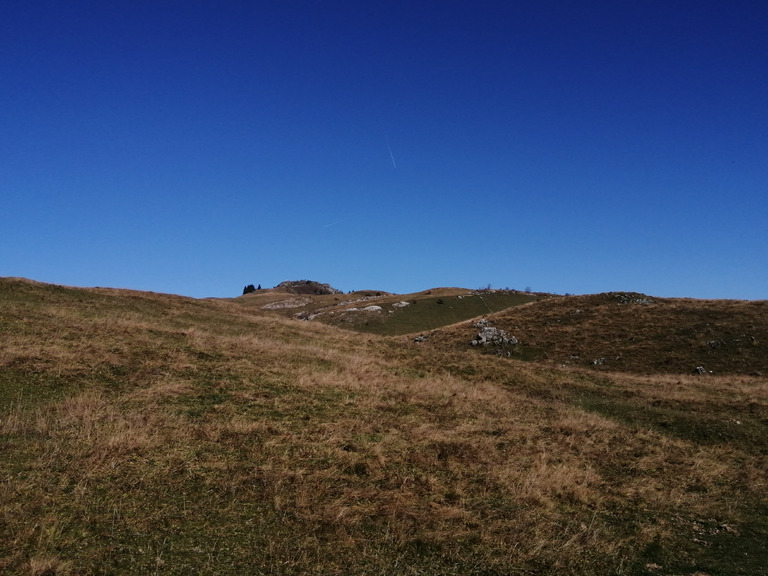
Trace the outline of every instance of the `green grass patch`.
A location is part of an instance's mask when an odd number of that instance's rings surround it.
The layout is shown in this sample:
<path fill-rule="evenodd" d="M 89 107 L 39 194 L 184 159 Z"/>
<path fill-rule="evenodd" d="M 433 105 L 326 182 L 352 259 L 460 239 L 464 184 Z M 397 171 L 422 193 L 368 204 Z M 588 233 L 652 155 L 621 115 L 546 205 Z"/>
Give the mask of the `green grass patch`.
<path fill-rule="evenodd" d="M 406 298 L 402 302 L 408 302 L 408 306 L 393 306 L 392 303 L 382 304 L 383 309 L 382 313 L 347 313 L 346 318 L 352 314 L 356 315 L 348 323 L 338 322 L 341 327 L 348 327 L 364 332 L 388 336 L 408 334 L 432 330 L 480 316 L 495 313 L 508 308 L 536 301 L 540 296 L 514 292 L 497 291 L 486 293 L 473 293 L 445 296 L 421 296 L 417 298 Z"/>

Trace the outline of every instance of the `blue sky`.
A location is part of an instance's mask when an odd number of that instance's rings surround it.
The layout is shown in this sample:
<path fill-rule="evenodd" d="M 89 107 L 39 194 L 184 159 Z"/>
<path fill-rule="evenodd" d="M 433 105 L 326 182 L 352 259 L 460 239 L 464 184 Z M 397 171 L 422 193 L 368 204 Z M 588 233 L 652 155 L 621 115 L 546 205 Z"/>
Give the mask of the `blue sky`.
<path fill-rule="evenodd" d="M 110 286 L 205 297 L 238 295 L 250 282 L 267 288 L 289 279 L 314 279 L 344 290 L 375 289 L 404 293 L 442 286 L 517 288 L 564 294 L 630 290 L 661 296 L 766 299 L 768 289 L 768 3 L 757 1 L 332 1 L 4 1 L 0 13 L 0 274 L 76 286 Z"/>

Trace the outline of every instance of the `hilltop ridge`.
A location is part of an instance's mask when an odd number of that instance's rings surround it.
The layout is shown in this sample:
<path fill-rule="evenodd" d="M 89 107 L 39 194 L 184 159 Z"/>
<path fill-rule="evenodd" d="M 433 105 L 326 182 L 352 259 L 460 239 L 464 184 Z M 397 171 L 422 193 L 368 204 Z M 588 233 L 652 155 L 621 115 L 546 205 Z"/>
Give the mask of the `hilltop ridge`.
<path fill-rule="evenodd" d="M 343 291 L 333 288 L 330 284 L 309 280 L 297 280 L 295 281 L 284 281 L 277 285 L 274 289 L 283 289 L 292 294 L 311 294 L 318 295 L 343 294 Z"/>
<path fill-rule="evenodd" d="M 502 347 L 479 346 L 478 353 L 490 353 L 524 361 L 601 371 L 626 371 L 638 373 L 678 373 L 762 375 L 768 373 L 768 301 L 708 300 L 685 298 L 662 298 L 634 292 L 609 292 L 600 294 L 567 296 L 496 289 L 434 288 L 411 294 L 397 294 L 374 290 L 362 290 L 346 294 L 328 284 L 310 280 L 283 281 L 273 288 L 258 290 L 237 298 L 211 299 L 232 303 L 245 310 L 327 325 L 346 330 L 388 336 L 408 336 L 432 346 L 465 349 L 477 338 L 479 320 L 509 336 L 515 342 Z M 21 278 L 2 278 L 6 286 L 18 284 L 41 288 L 119 293 L 155 294 L 105 288 L 81 289 L 60 287 Z"/>

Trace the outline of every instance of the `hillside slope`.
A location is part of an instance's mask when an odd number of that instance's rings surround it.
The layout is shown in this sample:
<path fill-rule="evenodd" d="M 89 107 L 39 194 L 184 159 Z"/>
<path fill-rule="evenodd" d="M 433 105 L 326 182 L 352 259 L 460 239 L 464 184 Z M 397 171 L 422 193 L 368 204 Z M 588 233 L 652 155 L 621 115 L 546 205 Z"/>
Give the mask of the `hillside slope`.
<path fill-rule="evenodd" d="M 516 338 L 519 343 L 504 347 L 503 353 L 512 357 L 565 366 L 580 366 L 602 371 L 621 371 L 639 373 L 661 373 L 768 374 L 768 301 L 669 299 L 657 298 L 635 293 L 609 293 L 594 295 L 553 298 L 487 315 L 490 324 Z M 447 328 L 434 338 L 437 345 L 466 347 L 479 331 L 474 321 Z M 485 351 L 498 353 L 503 351 L 492 346 Z"/>
<path fill-rule="evenodd" d="M 502 358 L 448 337 L 473 327 L 464 321 L 417 343 L 410 337 L 381 337 L 282 316 L 233 300 L 197 300 L 167 295 L 105 289 L 76 289 L 0 278 L 0 572 L 13 575 L 180 574 L 428 574 L 715 575 L 760 574 L 768 563 L 768 378 L 755 376 L 638 375 Z M 556 304 L 555 299 L 513 309 L 519 312 Z"/>
<path fill-rule="evenodd" d="M 399 335 L 434 329 L 486 314 L 497 312 L 512 307 L 553 297 L 547 294 L 532 294 L 509 290 L 471 290 L 459 288 L 437 288 L 413 294 L 401 295 L 371 290 L 358 291 L 350 294 L 313 294 L 290 291 L 281 285 L 272 289 L 258 291 L 232 300 L 240 305 L 303 320 L 316 321 L 346 329 L 382 335 Z"/>

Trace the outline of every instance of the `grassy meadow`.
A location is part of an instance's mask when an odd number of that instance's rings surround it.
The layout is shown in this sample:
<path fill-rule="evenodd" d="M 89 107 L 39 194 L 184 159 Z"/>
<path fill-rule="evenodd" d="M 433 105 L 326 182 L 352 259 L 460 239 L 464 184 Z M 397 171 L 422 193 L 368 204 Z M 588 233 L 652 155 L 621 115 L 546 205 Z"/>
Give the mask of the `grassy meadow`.
<path fill-rule="evenodd" d="M 38 576 L 137 574 L 240 575 L 244 574 L 653 575 L 718 576 L 768 574 L 768 401 L 766 303 L 673 301 L 649 304 L 615 301 L 616 296 L 538 298 L 535 294 L 479 313 L 521 341 L 506 354 L 467 344 L 477 331 L 469 317 L 480 300 L 457 299 L 463 291 L 392 297 L 384 305 L 412 298 L 418 303 L 386 314 L 392 326 L 300 320 L 280 309 L 266 311 L 251 297 L 198 300 L 169 295 L 108 289 L 73 289 L 14 279 L 0 279 L 0 574 Z M 315 308 L 341 305 L 324 295 Z M 707 374 L 692 373 L 702 363 Z M 599 353 L 607 361 L 592 365 Z"/>
<path fill-rule="evenodd" d="M 387 336 L 410 334 L 420 331 L 435 329 L 484 315 L 500 312 L 509 308 L 549 298 L 550 295 L 532 294 L 509 290 L 439 288 L 405 296 L 374 291 L 360 291 L 345 295 L 330 294 L 318 295 L 291 295 L 281 291 L 270 289 L 249 294 L 236 300 L 238 304 L 248 307 L 276 306 L 272 311 L 291 318 L 310 319 L 346 329 Z M 360 309 L 372 305 L 382 310 L 370 312 Z"/>

